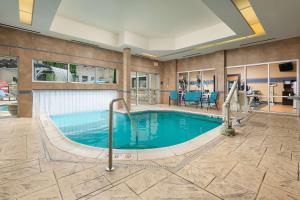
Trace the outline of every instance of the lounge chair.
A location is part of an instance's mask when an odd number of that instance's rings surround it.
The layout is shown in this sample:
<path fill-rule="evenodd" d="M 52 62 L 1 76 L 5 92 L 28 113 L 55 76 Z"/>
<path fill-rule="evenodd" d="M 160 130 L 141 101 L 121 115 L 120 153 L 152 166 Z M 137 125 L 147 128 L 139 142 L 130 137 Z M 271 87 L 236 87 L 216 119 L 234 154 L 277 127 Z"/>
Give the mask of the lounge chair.
<path fill-rule="evenodd" d="M 178 97 L 179 98 L 178 92 L 176 90 L 172 90 L 171 92 L 170 90 L 169 101 L 169 107 L 171 105 L 171 101 L 175 101 L 177 104 L 178 106 L 179 101 Z"/>
<path fill-rule="evenodd" d="M 184 96 L 184 103 L 186 107 L 186 102 L 192 102 L 196 103 L 197 107 L 198 107 L 200 103 L 202 108 L 202 92 L 197 91 L 195 92 L 186 92 L 186 94 Z"/>
<path fill-rule="evenodd" d="M 218 95 L 220 93 L 216 92 L 211 92 L 209 96 L 208 97 L 208 98 L 202 100 L 202 104 L 205 103 L 207 104 L 207 110 L 213 106 L 215 106 L 218 111 L 218 103 L 217 105 Z"/>

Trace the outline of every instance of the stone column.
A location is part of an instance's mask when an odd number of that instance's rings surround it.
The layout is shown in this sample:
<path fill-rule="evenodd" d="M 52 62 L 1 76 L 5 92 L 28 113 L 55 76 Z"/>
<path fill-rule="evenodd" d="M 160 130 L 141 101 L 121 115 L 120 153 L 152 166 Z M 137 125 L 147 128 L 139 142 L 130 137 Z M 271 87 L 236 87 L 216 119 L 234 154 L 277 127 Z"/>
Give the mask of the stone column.
<path fill-rule="evenodd" d="M 131 72 L 131 50 L 130 48 L 126 48 L 124 49 L 123 50 L 123 86 L 123 97 L 128 105 L 130 111 L 131 107 L 131 76 L 130 78 Z"/>

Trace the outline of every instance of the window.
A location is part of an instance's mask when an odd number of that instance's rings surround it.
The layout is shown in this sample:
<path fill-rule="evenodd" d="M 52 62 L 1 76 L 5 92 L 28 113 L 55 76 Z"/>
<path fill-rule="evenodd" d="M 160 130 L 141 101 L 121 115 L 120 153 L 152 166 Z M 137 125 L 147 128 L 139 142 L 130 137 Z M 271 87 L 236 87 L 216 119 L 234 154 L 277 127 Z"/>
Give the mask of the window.
<path fill-rule="evenodd" d="M 211 92 L 215 91 L 215 85 L 216 87 L 215 78 L 215 70 L 213 69 L 204 69 L 202 70 L 193 71 L 181 72 L 177 73 L 177 87 L 179 91 L 184 91 L 182 92 L 189 91 L 196 91 Z"/>
<path fill-rule="evenodd" d="M 95 83 L 94 79 L 95 75 L 95 67 L 85 65 L 75 64 L 70 64 L 69 71 L 69 81 L 72 82 L 80 82 L 91 83 Z"/>
<path fill-rule="evenodd" d="M 68 64 L 58 62 L 46 61 L 34 61 L 33 64 L 34 67 L 33 72 L 34 74 L 33 79 L 37 81 L 45 81 L 62 82 L 66 82 L 69 80 L 67 79 L 68 73 Z"/>
<path fill-rule="evenodd" d="M 109 84 L 107 83 L 113 84 L 117 83 L 118 74 L 116 69 L 92 66 L 80 64 L 69 64 L 58 62 L 47 61 L 43 61 L 33 60 L 33 80 L 36 81 L 66 82 L 85 83 Z"/>
<path fill-rule="evenodd" d="M 96 83 L 100 84 L 107 83 L 113 83 L 113 84 L 117 83 L 117 70 L 115 69 L 107 68 L 97 67 L 96 70 L 97 68 L 96 72 L 97 76 Z"/>
<path fill-rule="evenodd" d="M 18 89 L 17 91 L 18 77 L 18 72 L 17 59 L 13 57 L 4 57 L 0 56 L 0 118 L 2 117 L 6 117 L 14 115 L 17 115 L 17 97 Z"/>

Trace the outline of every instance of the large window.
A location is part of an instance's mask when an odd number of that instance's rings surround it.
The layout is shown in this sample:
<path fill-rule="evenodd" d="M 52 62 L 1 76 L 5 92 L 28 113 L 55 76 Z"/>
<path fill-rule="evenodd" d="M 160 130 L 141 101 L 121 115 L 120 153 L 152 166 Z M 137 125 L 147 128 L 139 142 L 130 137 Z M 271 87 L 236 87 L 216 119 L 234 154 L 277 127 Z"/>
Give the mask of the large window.
<path fill-rule="evenodd" d="M 72 82 L 78 82 L 91 83 L 95 83 L 95 75 L 96 77 L 95 67 L 84 65 L 70 64 L 69 69 L 69 81 Z"/>
<path fill-rule="evenodd" d="M 108 84 L 108 83 L 112 84 L 116 84 L 118 78 L 117 76 L 118 74 L 116 69 L 100 67 L 86 65 L 78 64 L 68 64 L 59 62 L 45 61 L 39 61 L 35 60 L 33 63 L 33 80 L 36 81 L 64 82 L 87 83 Z"/>
<path fill-rule="evenodd" d="M 117 83 L 117 70 L 115 69 L 107 68 L 97 67 L 96 70 L 97 68 L 96 72 L 97 76 L 96 83 L 100 84 L 105 83 L 113 83 L 113 84 Z"/>
<path fill-rule="evenodd" d="M 291 97 L 298 94 L 298 86 L 299 86 L 297 74 L 298 74 L 299 62 L 298 60 L 292 60 L 290 61 L 274 62 L 268 63 L 229 67 L 227 69 L 227 80 L 228 92 L 235 79 L 239 82 L 240 97 L 243 96 L 246 107 L 246 110 L 250 110 L 258 112 L 264 112 L 287 113 L 297 114 L 297 105 L 296 100 Z"/>
<path fill-rule="evenodd" d="M 207 69 L 205 70 L 199 70 L 183 72 L 179 72 L 177 75 L 177 87 L 180 92 L 191 91 L 196 91 L 211 92 L 215 91 L 215 70 L 213 69 Z"/>
<path fill-rule="evenodd" d="M 35 81 L 48 81 L 63 82 L 67 82 L 68 80 L 68 64 L 58 62 L 44 61 L 34 61 L 33 63 L 34 67 L 33 71 L 34 75 L 33 77 Z"/>

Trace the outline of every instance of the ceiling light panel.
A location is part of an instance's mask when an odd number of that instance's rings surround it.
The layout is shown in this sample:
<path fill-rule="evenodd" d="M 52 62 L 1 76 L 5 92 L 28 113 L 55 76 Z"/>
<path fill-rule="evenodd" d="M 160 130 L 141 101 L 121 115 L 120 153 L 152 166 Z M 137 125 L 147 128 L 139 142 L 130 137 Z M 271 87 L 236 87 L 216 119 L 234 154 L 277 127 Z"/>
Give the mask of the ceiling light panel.
<path fill-rule="evenodd" d="M 241 13 L 248 23 L 248 24 L 252 25 L 253 24 L 259 23 L 259 21 L 252 7 L 248 7 L 239 11 L 241 12 Z"/>
<path fill-rule="evenodd" d="M 246 9 L 244 8 L 251 7 L 251 5 L 249 1 L 250 0 L 233 0 L 233 2 L 239 10 Z"/>
<path fill-rule="evenodd" d="M 34 0 L 19 0 L 19 18 L 20 22 L 27 25 L 31 25 L 32 24 L 32 20 L 34 4 Z"/>
<path fill-rule="evenodd" d="M 232 1 L 240 12 L 241 14 L 247 22 L 249 26 L 250 26 L 254 33 L 253 35 L 246 36 L 233 39 L 231 39 L 219 42 L 213 43 L 208 44 L 197 47 L 194 50 L 204 49 L 207 48 L 222 45 L 234 42 L 242 41 L 243 40 L 253 38 L 259 36 L 265 35 L 266 33 L 264 28 L 260 22 L 254 10 L 251 5 L 249 0 L 232 0 Z"/>

